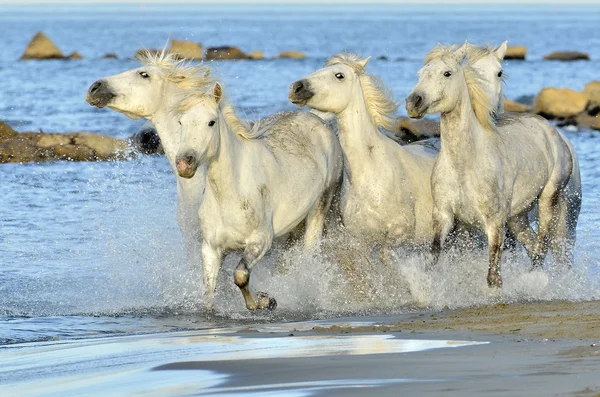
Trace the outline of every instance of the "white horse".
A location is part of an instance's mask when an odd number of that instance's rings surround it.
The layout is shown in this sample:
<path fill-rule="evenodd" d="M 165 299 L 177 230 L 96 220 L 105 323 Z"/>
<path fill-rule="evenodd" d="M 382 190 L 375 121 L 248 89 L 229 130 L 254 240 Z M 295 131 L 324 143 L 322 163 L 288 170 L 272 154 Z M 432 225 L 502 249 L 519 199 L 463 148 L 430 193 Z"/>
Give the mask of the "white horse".
<path fill-rule="evenodd" d="M 434 246 L 441 247 L 457 220 L 485 231 L 488 241 L 489 259 L 488 286 L 501 288 L 500 262 L 502 245 L 506 226 L 526 248 L 535 266 L 542 266 L 547 251 L 548 232 L 560 213 L 557 202 L 571 175 L 572 159 L 566 144 L 554 128 L 539 129 L 535 120 L 538 116 L 522 117 L 505 117 L 495 122 L 492 111 L 493 101 L 485 84 L 476 71 L 468 65 L 461 65 L 464 49 L 454 51 L 438 46 L 427 55 L 425 66 L 420 69 L 418 83 L 406 100 L 406 108 L 410 117 L 421 118 L 427 113 L 441 113 L 441 149 L 434 168 L 431 181 L 434 204 L 433 219 L 436 236 Z M 538 203 L 539 223 L 536 243 L 533 247 L 529 244 L 530 230 L 527 214 L 536 202 Z"/>
<path fill-rule="evenodd" d="M 203 86 L 210 70 L 203 66 L 193 66 L 164 50 L 157 54 L 146 52 L 137 57 L 143 66 L 123 73 L 101 79 L 93 83 L 88 90 L 86 101 L 92 105 L 100 108 L 107 107 L 124 114 L 133 119 L 145 118 L 153 123 L 159 136 L 166 156 L 175 173 L 175 158 L 179 144 L 178 123 L 171 113 L 175 107 L 188 92 Z M 201 230 L 197 214 L 204 187 L 203 170 L 195 178 L 187 179 L 176 176 L 178 200 L 178 222 L 183 235 L 188 253 L 193 259 L 200 248 Z"/>
<path fill-rule="evenodd" d="M 434 237 L 431 216 L 433 205 L 429 181 L 437 153 L 434 148 L 419 144 L 402 146 L 379 131 L 378 127 L 393 130 L 397 122 L 394 114 L 398 106 L 393 100 L 391 94 L 379 79 L 366 73 L 365 68 L 370 58 L 363 59 L 353 54 L 338 54 L 326 61 L 325 67 L 293 83 L 290 88 L 289 99 L 293 104 L 335 114 L 338 118 L 339 138 L 344 154 L 344 167 L 341 197 L 341 210 L 343 223 L 351 233 L 370 243 L 382 245 L 384 252 L 392 246 L 404 243 L 430 245 Z"/>
<path fill-rule="evenodd" d="M 237 117 L 231 105 L 222 100 L 222 89 L 220 83 L 213 83 L 209 95 L 202 92 L 188 95 L 179 105 L 180 145 L 176 158 L 177 173 L 184 178 L 194 178 L 198 168 L 206 166 L 208 171 L 201 176 L 206 179 L 206 189 L 198 214 L 203 233 L 202 254 L 207 307 L 213 306 L 217 275 L 224 255 L 233 250 L 243 250 L 243 256 L 234 272 L 234 281 L 241 290 L 249 310 L 274 308 L 277 302 L 264 293 L 254 293 L 249 284 L 251 268 L 270 250 L 273 239 L 289 232 L 306 220 L 304 243 L 306 248 L 315 247 L 322 235 L 324 220 L 340 178 L 343 163 L 341 149 L 335 135 L 317 115 L 300 111 L 277 113 L 252 126 Z"/>
<path fill-rule="evenodd" d="M 559 216 L 550 233 L 550 248 L 554 261 L 571 266 L 573 262 L 573 251 L 576 240 L 576 227 L 581 206 L 582 196 L 580 169 L 576 152 L 571 143 L 565 135 L 558 131 L 568 148 L 572 158 L 572 171 L 564 193 L 559 196 L 559 211 L 566 212 L 566 216 Z M 475 46 L 465 43 L 467 56 L 469 64 L 479 72 L 486 84 L 493 102 L 492 107 L 494 113 L 501 118 L 504 111 L 504 99 L 502 83 L 505 77 L 502 62 L 506 53 L 507 40 L 496 48 L 489 46 Z M 532 122 L 537 122 L 537 128 L 544 130 L 554 127 L 545 118 L 532 118 Z M 511 114 L 510 117 L 530 117 L 527 115 L 521 116 L 517 114 Z"/>

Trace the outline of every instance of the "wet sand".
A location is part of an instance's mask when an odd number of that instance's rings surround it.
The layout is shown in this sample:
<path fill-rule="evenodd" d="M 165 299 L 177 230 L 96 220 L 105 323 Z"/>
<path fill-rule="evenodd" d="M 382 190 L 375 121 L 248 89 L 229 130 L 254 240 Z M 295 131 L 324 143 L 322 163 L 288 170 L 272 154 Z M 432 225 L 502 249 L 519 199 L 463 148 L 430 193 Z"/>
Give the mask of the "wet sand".
<path fill-rule="evenodd" d="M 424 312 L 391 317 L 362 317 L 298 323 L 282 323 L 211 329 L 200 331 L 103 338 L 73 341 L 33 343 L 0 347 L 0 396 L 182 396 L 201 395 L 232 396 L 379 396 L 569 396 L 600 397 L 600 301 L 587 302 L 548 302 L 524 304 L 503 304 L 437 312 Z"/>

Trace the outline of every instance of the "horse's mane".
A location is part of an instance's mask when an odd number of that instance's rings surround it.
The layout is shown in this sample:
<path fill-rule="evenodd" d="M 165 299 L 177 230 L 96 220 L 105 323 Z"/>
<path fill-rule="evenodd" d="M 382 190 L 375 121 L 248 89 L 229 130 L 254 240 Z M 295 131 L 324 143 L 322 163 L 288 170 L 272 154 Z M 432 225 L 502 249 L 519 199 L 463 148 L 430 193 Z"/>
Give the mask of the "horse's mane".
<path fill-rule="evenodd" d="M 495 131 L 495 110 L 493 107 L 493 102 L 486 90 L 485 82 L 477 71 L 469 65 L 463 65 L 462 68 L 466 82 L 470 99 L 471 105 L 476 117 L 483 128 L 491 131 Z"/>
<path fill-rule="evenodd" d="M 481 45 L 468 45 L 467 51 L 466 53 L 469 65 L 472 65 L 483 58 L 489 56 L 487 55 L 492 55 L 497 58 L 500 63 L 504 60 L 498 57 L 496 53 L 493 45 L 486 43 Z"/>
<path fill-rule="evenodd" d="M 170 52 L 164 48 L 160 51 L 155 51 L 145 50 L 141 51 L 136 55 L 136 59 L 144 66 L 155 67 L 162 69 L 167 79 L 177 84 L 180 88 L 187 89 L 197 89 L 207 86 L 215 81 L 211 75 L 209 67 L 201 65 L 194 65 L 189 61 L 181 58 L 174 53 Z"/>
<path fill-rule="evenodd" d="M 424 59 L 424 65 L 435 59 L 441 58 L 447 56 L 454 56 L 454 52 L 459 48 L 457 45 L 448 45 L 439 43 L 427 53 Z"/>
<path fill-rule="evenodd" d="M 387 130 L 394 130 L 398 122 L 394 114 L 397 110 L 399 106 L 393 99 L 392 92 L 386 88 L 382 80 L 378 77 L 367 74 L 363 66 L 360 62 L 362 60 L 360 56 L 350 53 L 339 53 L 329 58 L 325 63 L 325 67 L 340 64 L 348 66 L 357 73 L 362 89 L 368 113 L 375 124 Z"/>
<path fill-rule="evenodd" d="M 226 98 L 222 98 L 220 102 L 216 105 L 225 121 L 231 130 L 232 132 L 245 139 L 255 139 L 260 138 L 265 131 L 260 129 L 259 123 L 252 124 L 249 122 L 240 118 L 235 111 L 234 107 L 229 102 Z M 194 91 L 189 93 L 182 99 L 174 110 L 174 115 L 179 116 L 188 111 L 194 106 L 203 100 L 212 96 L 211 91 L 204 89 L 206 90 Z M 213 84 L 209 87 L 212 88 Z"/>

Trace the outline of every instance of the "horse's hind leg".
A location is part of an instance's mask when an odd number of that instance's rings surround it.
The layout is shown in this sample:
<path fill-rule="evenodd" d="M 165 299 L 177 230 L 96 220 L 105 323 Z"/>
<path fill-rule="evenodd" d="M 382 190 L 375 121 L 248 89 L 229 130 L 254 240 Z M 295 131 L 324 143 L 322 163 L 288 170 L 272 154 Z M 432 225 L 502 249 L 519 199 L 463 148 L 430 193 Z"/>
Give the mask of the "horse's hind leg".
<path fill-rule="evenodd" d="M 323 232 L 325 217 L 328 212 L 330 206 L 333 198 L 333 189 L 327 189 L 311 210 L 309 212 L 306 218 L 306 226 L 304 238 L 304 243 L 305 249 L 311 249 L 317 246 L 322 236 Z"/>
<path fill-rule="evenodd" d="M 537 238 L 536 246 L 532 269 L 540 269 L 543 267 L 548 248 L 549 239 L 551 230 L 558 214 L 558 194 L 555 192 L 545 194 L 543 190 L 538 202 L 538 214 L 539 218 Z"/>
<path fill-rule="evenodd" d="M 519 243 L 523 245 L 530 259 L 533 261 L 535 257 L 537 236 L 533 229 L 530 227 L 528 212 L 524 212 L 511 218 L 507 222 L 507 227 L 510 232 Z"/>
<path fill-rule="evenodd" d="M 268 309 L 275 309 L 277 305 L 275 299 L 269 297 L 266 293 L 260 292 L 254 292 L 250 286 L 250 275 L 252 267 L 263 257 L 270 247 L 274 236 L 271 234 L 254 235 L 246 245 L 243 255 L 238 265 L 234 271 L 234 282 L 240 289 L 245 300 L 247 309 L 249 310 Z"/>
<path fill-rule="evenodd" d="M 557 200 L 557 211 L 556 220 L 551 231 L 550 248 L 554 263 L 560 263 L 568 268 L 572 268 L 573 262 L 573 252 L 576 238 L 575 233 L 577 219 L 570 213 L 571 209 L 564 193 L 561 193 Z"/>

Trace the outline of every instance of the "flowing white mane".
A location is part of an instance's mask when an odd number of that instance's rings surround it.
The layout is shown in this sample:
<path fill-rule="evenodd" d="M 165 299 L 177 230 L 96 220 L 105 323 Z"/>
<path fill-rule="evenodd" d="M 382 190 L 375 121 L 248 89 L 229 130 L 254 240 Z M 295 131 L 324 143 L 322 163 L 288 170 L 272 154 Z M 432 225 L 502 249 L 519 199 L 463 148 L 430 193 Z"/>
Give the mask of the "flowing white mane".
<path fill-rule="evenodd" d="M 136 59 L 144 66 L 160 68 L 163 72 L 168 80 L 178 84 L 179 88 L 188 89 L 202 88 L 210 84 L 216 82 L 211 75 L 209 67 L 201 65 L 192 65 L 190 61 L 180 58 L 175 54 L 163 48 L 160 52 L 146 50 L 142 51 L 136 55 Z"/>
<path fill-rule="evenodd" d="M 387 130 L 394 130 L 398 123 L 395 113 L 399 106 L 393 99 L 392 92 L 386 88 L 382 80 L 378 77 L 367 74 L 363 66 L 360 62 L 362 60 L 360 56 L 350 53 L 341 53 L 333 56 L 324 63 L 326 67 L 338 64 L 343 64 L 351 68 L 357 73 L 362 89 L 368 113 L 375 124 Z"/>
<path fill-rule="evenodd" d="M 424 59 L 424 65 L 435 59 L 442 58 L 448 56 L 454 57 L 454 53 L 459 47 L 456 45 L 447 45 L 439 43 L 427 53 Z"/>

